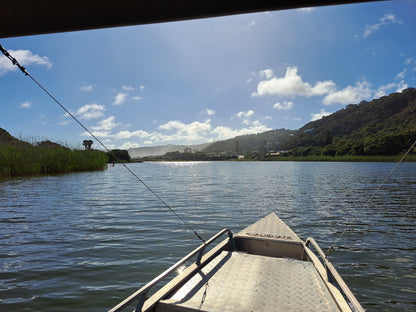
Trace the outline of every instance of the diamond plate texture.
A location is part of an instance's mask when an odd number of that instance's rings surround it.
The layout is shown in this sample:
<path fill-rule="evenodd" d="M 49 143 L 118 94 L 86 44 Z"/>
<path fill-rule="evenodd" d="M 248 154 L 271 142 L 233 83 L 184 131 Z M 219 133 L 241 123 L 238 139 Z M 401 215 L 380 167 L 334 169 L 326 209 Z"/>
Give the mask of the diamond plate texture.
<path fill-rule="evenodd" d="M 212 261 L 175 293 L 172 298 L 161 302 L 157 308 L 157 312 L 170 311 L 195 311 L 228 312 L 244 311 L 251 312 L 260 311 L 265 312 L 272 311 L 276 312 L 283 311 L 291 312 L 308 311 L 339 311 L 338 307 L 311 262 L 280 258 L 274 258 L 235 252 L 223 252 Z"/>
<path fill-rule="evenodd" d="M 275 240 L 302 243 L 301 239 L 297 235 L 278 217 L 273 213 L 272 213 L 253 224 L 244 229 L 235 236 L 238 237 L 243 237 L 258 238 L 264 240 Z"/>

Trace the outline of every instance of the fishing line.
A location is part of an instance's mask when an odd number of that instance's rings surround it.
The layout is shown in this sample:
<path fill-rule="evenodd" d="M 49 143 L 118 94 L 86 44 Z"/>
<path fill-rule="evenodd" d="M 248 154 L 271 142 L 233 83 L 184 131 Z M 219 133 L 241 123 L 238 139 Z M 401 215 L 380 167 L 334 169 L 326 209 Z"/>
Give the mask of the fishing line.
<path fill-rule="evenodd" d="M 15 65 L 39 87 L 57 104 L 77 123 L 93 138 L 109 153 L 114 155 L 112 151 L 110 151 L 104 143 L 100 140 L 83 124 L 62 104 L 39 82 L 27 71 L 25 67 L 23 67 L 0 43 L 0 51 Z M 205 244 L 205 240 L 194 230 L 188 222 L 187 222 L 164 200 L 150 187 L 136 174 L 124 163 L 120 164 L 131 174 L 149 191 L 168 209 L 190 230 L 194 233 L 195 236 L 199 239 Z"/>
<path fill-rule="evenodd" d="M 364 205 L 364 207 L 366 207 L 370 204 L 377 194 L 387 182 L 391 177 L 398 167 L 403 161 L 406 157 L 416 146 L 416 140 L 415 140 L 398 162 L 396 164 L 390 172 L 381 183 L 378 187 L 368 199 Z M 359 216 L 356 216 L 338 237 L 335 241 L 328 249 L 326 252 L 326 256 L 328 256 L 330 252 L 334 250 L 334 246 L 338 243 L 347 231 L 351 228 L 352 224 L 358 217 Z"/>

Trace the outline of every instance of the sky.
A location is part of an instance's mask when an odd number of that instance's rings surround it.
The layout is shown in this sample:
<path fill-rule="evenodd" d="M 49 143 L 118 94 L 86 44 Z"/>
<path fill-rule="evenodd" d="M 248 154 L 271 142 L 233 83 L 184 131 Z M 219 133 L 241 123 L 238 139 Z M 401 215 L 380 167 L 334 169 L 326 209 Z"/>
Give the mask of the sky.
<path fill-rule="evenodd" d="M 117 148 L 126 149 L 138 147 L 174 144 L 198 144 L 281 128 L 294 130 L 352 104 L 356 104 L 416 86 L 416 0 L 388 1 L 257 13 L 187 21 L 0 39 L 0 43 L 51 93 L 82 123 L 110 149 Z M 73 147 L 82 147 L 82 141 L 91 137 L 7 59 L 0 55 L 0 127 L 19 138 L 33 142 L 49 139 Z"/>

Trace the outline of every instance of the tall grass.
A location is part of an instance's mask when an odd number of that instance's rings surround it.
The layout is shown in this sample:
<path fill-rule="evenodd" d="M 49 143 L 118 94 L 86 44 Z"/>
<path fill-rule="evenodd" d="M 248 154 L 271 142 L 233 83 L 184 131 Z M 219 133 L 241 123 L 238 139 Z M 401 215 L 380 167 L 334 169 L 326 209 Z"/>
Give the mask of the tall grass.
<path fill-rule="evenodd" d="M 0 145 L 0 177 L 8 177 L 26 175 L 62 173 L 77 171 L 82 171 L 103 170 L 107 165 L 108 157 L 102 152 L 94 150 L 75 150 L 63 147 L 51 148 L 28 146 L 22 146 Z"/>

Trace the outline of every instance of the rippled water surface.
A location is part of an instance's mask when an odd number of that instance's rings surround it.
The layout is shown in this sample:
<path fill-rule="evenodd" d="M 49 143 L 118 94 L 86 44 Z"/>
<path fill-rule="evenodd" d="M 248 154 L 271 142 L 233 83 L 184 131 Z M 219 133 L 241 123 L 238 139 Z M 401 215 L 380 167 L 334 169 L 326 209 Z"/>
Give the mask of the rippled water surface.
<path fill-rule="evenodd" d="M 313 236 L 326 251 L 349 225 L 348 230 L 336 244 L 330 259 L 367 311 L 416 311 L 416 163 L 404 163 L 367 206 L 366 201 L 394 166 L 390 163 L 254 162 L 189 162 L 185 163 L 144 163 L 128 165 L 183 218 L 206 239 L 226 226 L 236 232 L 271 212 L 275 213 L 303 238 Z M 0 180 L 0 311 L 105 311 L 133 292 L 197 246 L 199 242 L 183 224 L 121 166 L 117 165 L 101 172 L 82 173 L 54 176 Z"/>

